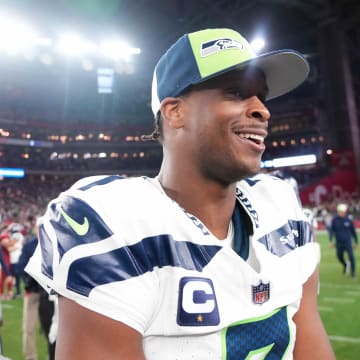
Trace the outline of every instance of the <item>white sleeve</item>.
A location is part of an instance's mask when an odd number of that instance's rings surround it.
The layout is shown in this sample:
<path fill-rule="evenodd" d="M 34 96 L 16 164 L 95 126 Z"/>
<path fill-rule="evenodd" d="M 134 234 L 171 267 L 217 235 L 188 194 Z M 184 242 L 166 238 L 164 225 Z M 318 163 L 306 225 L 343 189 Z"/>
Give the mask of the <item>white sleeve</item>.
<path fill-rule="evenodd" d="M 112 219 L 105 219 L 83 198 L 77 198 L 62 192 L 60 197 L 49 204 L 48 209 L 39 226 L 39 244 L 33 256 L 26 267 L 26 271 L 38 281 L 48 291 L 52 290 L 61 295 L 70 299 L 91 310 L 113 319 L 121 321 L 140 332 L 144 332 L 152 316 L 157 303 L 158 285 L 157 274 L 147 256 L 146 248 L 141 242 L 129 245 L 126 238 L 130 236 L 112 232 Z M 131 229 L 127 229 L 126 234 L 131 233 Z M 118 217 L 113 214 L 118 222 Z M 127 226 L 124 221 L 124 228 Z"/>

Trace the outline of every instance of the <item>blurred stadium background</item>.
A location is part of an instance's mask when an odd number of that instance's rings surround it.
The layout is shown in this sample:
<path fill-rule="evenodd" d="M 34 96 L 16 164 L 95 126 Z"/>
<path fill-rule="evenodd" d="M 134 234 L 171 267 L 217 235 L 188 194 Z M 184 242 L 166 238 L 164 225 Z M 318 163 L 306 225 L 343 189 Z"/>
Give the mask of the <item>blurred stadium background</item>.
<path fill-rule="evenodd" d="M 259 53 L 284 48 L 294 48 L 305 54 L 312 67 L 309 79 L 295 91 L 267 104 L 272 112 L 271 133 L 266 142 L 267 149 L 264 155 L 264 167 L 273 170 L 278 166 L 289 176 L 293 176 L 298 181 L 302 200 L 307 207 L 330 206 L 339 199 L 350 202 L 352 212 L 359 212 L 360 135 L 359 128 L 360 72 L 356 71 L 359 59 L 359 5 L 357 1 L 262 1 L 200 0 L 196 1 L 176 0 L 162 1 L 98 0 L 80 1 L 2 0 L 0 10 L 0 161 L 2 181 L 0 187 L 14 188 L 21 192 L 31 189 L 31 196 L 50 196 L 80 177 L 100 173 L 120 173 L 126 175 L 155 175 L 158 169 L 162 154 L 158 143 L 141 142 L 140 135 L 151 132 L 153 123 L 150 105 L 150 92 L 152 71 L 160 54 L 181 34 L 206 27 L 226 26 L 236 28 L 257 45 L 262 38 L 263 46 Z M 4 176 L 23 176 L 19 181 Z M 282 158 L 295 157 L 288 162 Z"/>
<path fill-rule="evenodd" d="M 252 0 L 136 0 L 1 0 L 0 5 L 0 214 L 3 222 L 14 209 L 25 219 L 29 214 L 37 216 L 42 213 L 48 201 L 79 178 L 90 175 L 116 173 L 128 176 L 157 174 L 162 155 L 161 148 L 156 142 L 142 142 L 139 136 L 152 132 L 153 123 L 150 102 L 152 72 L 158 58 L 171 43 L 184 33 L 208 27 L 231 27 L 242 33 L 257 46 L 258 53 L 284 48 L 292 48 L 304 53 L 311 66 L 309 79 L 292 93 L 267 103 L 271 112 L 270 135 L 266 141 L 267 149 L 263 158 L 264 171 L 280 171 L 283 176 L 296 179 L 304 206 L 312 209 L 317 220 L 317 229 L 322 230 L 339 201 L 346 202 L 356 223 L 360 228 L 360 70 L 360 3 L 356 0 Z"/>

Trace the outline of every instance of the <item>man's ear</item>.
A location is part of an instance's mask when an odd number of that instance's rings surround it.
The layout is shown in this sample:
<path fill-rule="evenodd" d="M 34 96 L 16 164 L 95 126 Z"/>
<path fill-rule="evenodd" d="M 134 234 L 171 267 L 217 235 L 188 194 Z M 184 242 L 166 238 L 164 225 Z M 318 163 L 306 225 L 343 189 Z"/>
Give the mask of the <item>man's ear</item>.
<path fill-rule="evenodd" d="M 176 97 L 168 97 L 163 100 L 161 106 L 162 117 L 167 124 L 174 129 L 178 129 L 184 126 L 184 102 L 182 98 Z"/>

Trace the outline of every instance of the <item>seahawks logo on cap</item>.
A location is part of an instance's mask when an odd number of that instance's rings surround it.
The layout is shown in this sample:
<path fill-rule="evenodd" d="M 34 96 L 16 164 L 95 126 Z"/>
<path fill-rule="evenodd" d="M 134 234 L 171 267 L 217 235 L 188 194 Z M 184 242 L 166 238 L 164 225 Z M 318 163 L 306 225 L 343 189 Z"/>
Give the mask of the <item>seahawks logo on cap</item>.
<path fill-rule="evenodd" d="M 213 40 L 202 44 L 201 47 L 201 56 L 204 57 L 208 56 L 221 51 L 233 48 L 237 48 L 243 51 L 244 47 L 245 46 L 241 43 L 233 39 L 229 38 L 221 38 L 219 39 Z"/>

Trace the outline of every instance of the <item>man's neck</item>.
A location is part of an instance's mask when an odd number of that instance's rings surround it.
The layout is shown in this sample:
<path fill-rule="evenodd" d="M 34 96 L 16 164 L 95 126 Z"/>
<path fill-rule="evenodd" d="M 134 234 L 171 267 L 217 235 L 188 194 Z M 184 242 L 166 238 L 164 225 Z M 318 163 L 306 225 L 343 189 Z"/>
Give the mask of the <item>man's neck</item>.
<path fill-rule="evenodd" d="M 186 176 L 181 177 L 165 176 L 161 172 L 158 177 L 160 183 L 163 189 L 168 196 L 175 201 L 184 209 L 199 219 L 217 238 L 222 239 L 226 237 L 231 219 L 234 209 L 236 198 L 236 184 L 232 184 L 228 186 L 224 186 L 214 181 L 198 179 L 189 180 Z"/>

